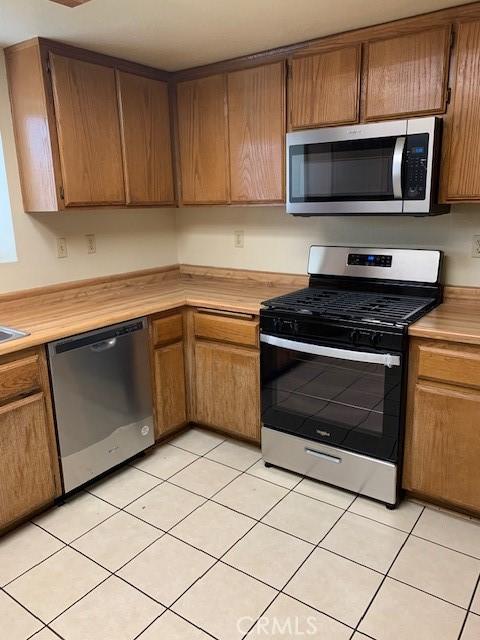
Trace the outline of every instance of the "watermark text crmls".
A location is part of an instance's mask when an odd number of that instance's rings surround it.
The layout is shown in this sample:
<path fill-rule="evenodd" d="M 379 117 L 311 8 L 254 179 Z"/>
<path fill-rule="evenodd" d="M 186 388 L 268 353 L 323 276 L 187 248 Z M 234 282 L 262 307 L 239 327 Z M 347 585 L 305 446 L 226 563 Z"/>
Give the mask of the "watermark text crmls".
<path fill-rule="evenodd" d="M 263 615 L 256 623 L 251 633 L 252 637 L 263 637 L 267 638 L 270 636 L 280 637 L 283 635 L 287 638 L 293 637 L 297 638 L 313 636 L 318 633 L 318 618 L 315 616 L 284 616 L 280 617 Z M 247 633 L 257 619 L 250 616 L 245 616 L 237 619 L 237 630 L 243 634 Z"/>

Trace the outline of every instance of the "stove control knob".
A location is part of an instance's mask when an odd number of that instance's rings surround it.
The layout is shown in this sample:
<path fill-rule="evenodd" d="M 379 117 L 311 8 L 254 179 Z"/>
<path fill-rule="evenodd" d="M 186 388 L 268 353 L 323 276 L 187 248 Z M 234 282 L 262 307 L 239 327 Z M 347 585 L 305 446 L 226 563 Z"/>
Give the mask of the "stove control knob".
<path fill-rule="evenodd" d="M 379 346 L 380 343 L 382 338 L 382 334 L 377 332 L 370 334 L 370 341 L 373 347 L 374 346 L 375 347 Z"/>
<path fill-rule="evenodd" d="M 280 326 L 282 332 L 284 333 L 293 334 L 294 332 L 294 322 L 291 320 L 282 320 Z"/>
<path fill-rule="evenodd" d="M 356 345 L 359 343 L 360 339 L 360 332 L 357 330 L 353 330 L 350 334 L 350 340 L 352 344 Z"/>

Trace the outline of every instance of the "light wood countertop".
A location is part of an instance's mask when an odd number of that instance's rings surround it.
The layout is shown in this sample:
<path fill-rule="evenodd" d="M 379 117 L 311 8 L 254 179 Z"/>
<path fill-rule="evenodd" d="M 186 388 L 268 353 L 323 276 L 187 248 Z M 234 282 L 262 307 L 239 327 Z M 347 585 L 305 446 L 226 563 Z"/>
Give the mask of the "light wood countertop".
<path fill-rule="evenodd" d="M 0 344 L 0 355 L 39 345 L 61 338 L 142 316 L 155 314 L 186 305 L 257 315 L 262 301 L 305 286 L 308 278 L 301 276 L 294 276 L 189 267 L 174 267 L 143 273 L 49 287 L 39 290 L 0 296 L 0 324 L 28 332 L 29 336 Z"/>
<path fill-rule="evenodd" d="M 183 306 L 201 307 L 257 315 L 262 301 L 308 285 L 307 276 L 180 265 L 166 268 L 47 287 L 37 290 L 0 295 L 0 324 L 28 332 L 29 336 L 0 344 L 0 355 L 17 351 L 65 337 L 142 316 L 159 313 Z M 467 343 L 480 345 L 480 288 L 446 288 L 445 302 L 409 328 L 410 336 Z"/>
<path fill-rule="evenodd" d="M 409 335 L 412 336 L 430 339 L 438 339 L 456 342 L 480 345 L 480 302 L 468 301 L 448 300 L 432 311 L 415 323 L 409 329 Z"/>

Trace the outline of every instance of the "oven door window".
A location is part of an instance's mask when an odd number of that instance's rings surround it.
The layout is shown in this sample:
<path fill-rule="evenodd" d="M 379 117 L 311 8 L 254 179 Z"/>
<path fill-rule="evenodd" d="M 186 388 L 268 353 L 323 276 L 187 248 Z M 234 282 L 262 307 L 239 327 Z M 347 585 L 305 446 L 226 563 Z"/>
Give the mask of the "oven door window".
<path fill-rule="evenodd" d="M 393 461 L 397 458 L 400 417 L 401 383 L 401 366 L 389 368 L 382 365 L 308 354 L 262 343 L 261 359 L 262 383 L 262 420 L 265 425 L 302 437 L 340 447 L 362 454 Z"/>
<path fill-rule="evenodd" d="M 296 145 L 289 146 L 289 174 L 290 202 L 295 203 L 308 202 L 390 200 L 394 200 L 392 169 L 396 137 L 381 138 Z"/>

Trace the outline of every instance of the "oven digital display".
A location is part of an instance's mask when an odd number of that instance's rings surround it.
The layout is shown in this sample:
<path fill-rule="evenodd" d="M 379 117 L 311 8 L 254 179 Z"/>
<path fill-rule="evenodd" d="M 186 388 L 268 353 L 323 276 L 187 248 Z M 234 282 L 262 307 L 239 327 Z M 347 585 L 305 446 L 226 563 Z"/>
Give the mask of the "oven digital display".
<path fill-rule="evenodd" d="M 348 256 L 347 265 L 352 266 L 363 266 L 386 267 L 392 267 L 392 256 L 383 254 L 363 254 L 349 253 Z"/>

